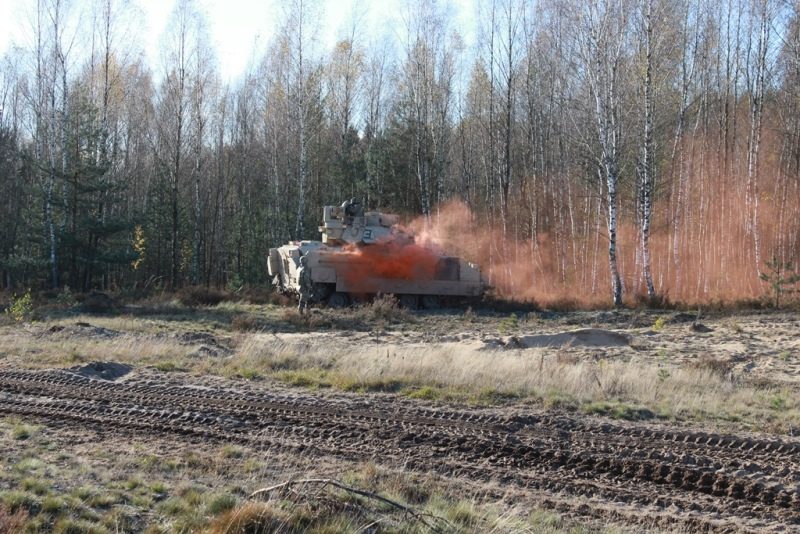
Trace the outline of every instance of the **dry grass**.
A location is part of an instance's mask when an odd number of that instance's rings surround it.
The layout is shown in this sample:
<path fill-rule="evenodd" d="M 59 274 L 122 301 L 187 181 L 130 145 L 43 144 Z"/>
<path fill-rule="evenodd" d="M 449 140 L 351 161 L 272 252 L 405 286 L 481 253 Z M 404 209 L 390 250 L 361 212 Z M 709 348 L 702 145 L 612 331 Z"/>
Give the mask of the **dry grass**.
<path fill-rule="evenodd" d="M 23 330 L 3 337 L 3 348 L 6 353 L 18 354 L 26 358 L 27 367 L 70 366 L 84 362 L 109 360 L 140 365 L 155 365 L 168 360 L 181 360 L 187 357 L 187 347 L 174 338 L 166 337 L 145 336 L 121 333 L 112 337 L 90 336 L 84 337 L 80 336 L 60 338 L 58 335 L 37 337 Z M 101 322 L 93 320 L 95 324 Z M 33 353 L 36 357 L 30 358 Z"/>
<path fill-rule="evenodd" d="M 19 509 L 12 513 L 4 506 L 0 506 L 0 532 L 12 533 L 21 532 L 29 517 L 27 511 L 23 509 Z"/>
<path fill-rule="evenodd" d="M 292 494 L 272 494 L 267 502 L 248 502 L 216 518 L 210 525 L 209 532 L 217 534 L 262 533 L 356 533 L 370 531 L 370 527 L 380 526 L 377 532 L 394 532 L 410 534 L 432 532 L 455 533 L 502 532 L 552 534 L 566 532 L 577 534 L 589 531 L 581 525 L 567 521 L 557 514 L 513 507 L 501 510 L 494 506 L 481 504 L 479 499 L 454 499 L 447 489 L 429 479 L 383 470 L 372 464 L 367 464 L 357 470 L 345 473 L 346 485 L 372 492 L 407 507 L 421 515 L 417 517 L 379 501 L 329 486 L 319 487 L 296 486 Z"/>
<path fill-rule="evenodd" d="M 433 398 L 447 397 L 464 400 L 492 400 L 507 398 L 523 398 L 538 399 L 550 405 L 578 406 L 604 402 L 624 403 L 645 408 L 666 417 L 755 421 L 762 416 L 774 421 L 797 424 L 800 420 L 800 406 L 795 398 L 789 399 L 777 411 L 774 405 L 775 391 L 734 383 L 714 364 L 680 367 L 668 367 L 633 361 L 589 361 L 542 349 L 530 349 L 523 351 L 489 350 L 461 345 L 400 346 L 332 352 L 329 345 L 310 346 L 276 341 L 272 335 L 253 335 L 243 341 L 230 364 L 262 370 L 300 385 L 336 387 L 340 389 L 368 391 L 410 389 L 413 396 Z M 430 392 L 426 395 L 417 395 L 417 391 Z"/>
<path fill-rule="evenodd" d="M 248 314 L 236 314 L 231 320 L 231 329 L 238 332 L 257 331 L 263 329 L 257 318 Z"/>
<path fill-rule="evenodd" d="M 164 303 L 163 313 L 119 316 L 59 315 L 43 323 L 0 326 L 0 366 L 51 367 L 109 360 L 154 368 L 161 372 L 185 372 L 252 380 L 272 378 L 297 386 L 355 391 L 391 391 L 419 399 L 477 403 L 522 402 L 631 419 L 656 416 L 742 424 L 761 430 L 781 430 L 800 426 L 800 399 L 796 390 L 770 383 L 756 384 L 737 379 L 729 361 L 716 356 L 676 359 L 653 340 L 617 350 L 543 349 L 489 349 L 477 336 L 455 341 L 452 334 L 467 331 L 484 333 L 530 331 L 554 326 L 534 317 L 505 314 L 489 317 L 471 312 L 456 315 L 408 314 L 387 298 L 372 305 L 337 311 L 318 310 L 300 317 L 293 309 L 229 302 L 189 311 L 179 303 Z M 367 513 L 350 514 L 340 504 L 366 506 L 334 491 L 321 502 L 274 500 L 265 504 L 247 502 L 248 491 L 318 469 L 311 459 L 293 459 L 288 469 L 264 461 L 264 451 L 229 447 L 178 449 L 174 443 L 154 447 L 154 442 L 86 445 L 81 455 L 52 441 L 54 434 L 16 419 L 0 421 L 0 453 L 9 469 L 0 470 L 0 491 L 0 527 L 22 520 L 31 531 L 175 531 L 250 532 L 354 532 L 368 524 Z M 461 532 L 580 532 L 555 514 L 492 507 L 412 474 L 383 471 L 369 465 L 357 470 L 324 473 L 449 520 Z M 735 341 L 748 338 L 758 321 L 716 322 L 714 327 Z M 797 346 L 789 339 L 776 349 L 773 365 L 794 365 Z M 666 321 L 651 340 L 664 339 L 689 327 Z M 395 531 L 414 532 L 416 527 L 397 522 Z M 650 329 L 655 319 L 647 316 L 645 329 Z M 202 345 L 221 350 L 198 351 Z"/>
<path fill-rule="evenodd" d="M 214 520 L 208 530 L 210 534 L 261 534 L 297 532 L 307 526 L 292 518 L 290 514 L 266 503 L 251 502 L 223 514 Z"/>
<path fill-rule="evenodd" d="M 500 332 L 534 328 L 529 317 L 499 316 L 489 319 L 472 314 L 449 316 L 414 315 L 396 308 L 396 302 L 387 297 L 371 305 L 333 313 L 317 311 L 300 316 L 292 309 L 225 302 L 196 314 L 185 313 L 174 316 L 68 316 L 42 323 L 0 328 L 0 362 L 27 367 L 72 366 L 87 362 L 112 360 L 137 366 L 152 366 L 161 371 L 183 371 L 247 379 L 274 378 L 293 385 L 315 388 L 330 387 L 348 391 L 396 391 L 415 398 L 487 404 L 519 400 L 632 418 L 654 415 L 681 419 L 730 421 L 779 430 L 800 426 L 800 403 L 794 390 L 764 382 L 742 382 L 732 374 L 730 361 L 714 357 L 697 357 L 682 365 L 658 348 L 658 355 L 620 357 L 620 351 L 594 357 L 571 349 L 488 350 L 481 341 L 426 343 L 418 337 L 407 343 L 396 336 L 385 342 L 381 336 L 386 329 L 457 332 L 466 329 Z M 372 327 L 371 337 L 352 341 L 353 331 L 336 327 L 340 324 Z M 188 332 L 213 336 L 212 350 L 200 351 L 206 341 L 188 342 L 180 336 Z M 626 355 L 657 351 L 645 345 L 627 350 Z M 789 356 L 775 359 L 776 365 L 792 364 L 792 352 L 784 350 Z M 663 330 L 686 328 L 665 323 Z M 91 328 L 76 328 L 76 323 L 89 323 Z"/>

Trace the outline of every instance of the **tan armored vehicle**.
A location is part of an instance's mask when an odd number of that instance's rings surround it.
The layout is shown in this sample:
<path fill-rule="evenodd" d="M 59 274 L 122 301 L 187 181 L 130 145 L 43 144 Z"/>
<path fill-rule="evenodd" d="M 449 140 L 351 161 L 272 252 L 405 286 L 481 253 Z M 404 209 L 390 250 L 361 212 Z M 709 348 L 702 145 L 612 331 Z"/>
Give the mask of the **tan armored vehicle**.
<path fill-rule="evenodd" d="M 377 294 L 394 294 L 401 305 L 410 309 L 439 307 L 444 299 L 482 296 L 486 286 L 478 268 L 470 262 L 415 243 L 413 235 L 400 228 L 397 216 L 376 212 L 364 212 L 360 204 L 352 200 L 338 206 L 324 206 L 323 223 L 319 228 L 322 235 L 322 241 L 295 241 L 280 247 L 270 249 L 268 261 L 269 273 L 279 291 L 333 307 L 344 307 L 355 301 L 366 300 Z"/>

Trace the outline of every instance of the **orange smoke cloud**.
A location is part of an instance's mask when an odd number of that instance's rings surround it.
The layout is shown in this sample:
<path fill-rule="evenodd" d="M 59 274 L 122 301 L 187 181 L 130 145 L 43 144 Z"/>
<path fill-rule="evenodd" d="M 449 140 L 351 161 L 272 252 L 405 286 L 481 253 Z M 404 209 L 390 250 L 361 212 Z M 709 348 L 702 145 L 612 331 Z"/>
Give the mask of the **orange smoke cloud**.
<path fill-rule="evenodd" d="M 429 219 L 420 217 L 409 222 L 407 230 L 415 235 L 414 243 L 390 242 L 347 249 L 354 259 L 341 273 L 351 284 L 369 278 L 419 279 L 432 278 L 441 255 L 459 256 L 476 264 L 501 297 L 519 300 L 532 300 L 545 305 L 566 300 L 585 307 L 611 306 L 611 292 L 606 213 L 597 191 L 579 187 L 556 187 L 557 177 L 545 188 L 540 181 L 517 185 L 521 190 L 511 196 L 505 233 L 498 210 L 472 211 L 464 202 L 452 201 L 438 206 Z M 798 266 L 800 255 L 800 178 L 787 172 L 766 140 L 758 185 L 758 204 L 747 191 L 746 157 L 725 165 L 713 157 L 682 160 L 683 169 L 666 169 L 654 203 L 650 242 L 652 275 L 657 294 L 687 305 L 702 305 L 712 302 L 731 302 L 761 298 L 770 288 L 758 277 L 773 256 Z M 634 204 L 629 190 L 620 197 L 617 254 L 624 295 L 629 303 L 645 293 L 639 226 L 633 218 Z M 703 140 L 684 139 L 688 147 Z"/>
<path fill-rule="evenodd" d="M 442 251 L 452 256 L 460 256 L 478 265 L 488 281 L 501 296 L 522 300 L 534 299 L 538 282 L 545 278 L 536 273 L 548 268 L 548 263 L 543 256 L 537 261 L 531 261 L 531 254 L 536 258 L 536 243 L 515 241 L 510 239 L 504 239 L 499 228 L 493 228 L 486 219 L 476 216 L 464 202 L 452 201 L 438 207 L 430 220 L 420 217 L 409 223 L 409 231 L 414 233 L 416 242 L 425 249 Z M 539 244 L 547 241 L 546 233 L 538 237 Z"/>
<path fill-rule="evenodd" d="M 356 284 L 360 281 L 369 278 L 383 278 L 408 280 L 433 278 L 440 256 L 434 251 L 413 243 L 404 243 L 393 241 L 386 241 L 379 243 L 363 246 L 350 245 L 345 248 L 345 253 L 352 255 L 353 261 L 340 273 L 347 278 L 349 284 Z"/>
<path fill-rule="evenodd" d="M 746 193 L 747 176 L 743 161 L 723 172 L 724 166 L 709 156 L 699 162 L 684 162 L 683 179 L 667 177 L 654 204 L 650 241 L 652 273 L 657 294 L 688 305 L 756 299 L 765 295 L 769 288 L 758 276 L 773 255 L 798 267 L 800 256 L 800 179 L 786 175 L 774 159 L 763 158 L 759 180 L 758 207 Z M 419 245 L 438 248 L 476 263 L 501 297 L 544 303 L 568 300 L 584 306 L 608 306 L 611 302 L 610 275 L 605 211 L 596 194 L 576 187 L 569 191 L 565 187 L 560 198 L 540 198 L 535 210 L 531 206 L 531 198 L 521 194 L 512 196 L 505 236 L 498 211 L 477 213 L 458 200 L 439 206 L 429 220 L 418 218 L 409 223 Z M 626 300 L 645 294 L 638 223 L 631 219 L 633 200 L 623 197 L 620 202 L 621 221 L 618 228 L 618 264 Z M 757 226 L 752 223 L 755 209 L 758 213 Z M 770 154 L 769 143 L 765 143 L 764 154 Z M 756 236 L 760 258 L 756 259 Z"/>

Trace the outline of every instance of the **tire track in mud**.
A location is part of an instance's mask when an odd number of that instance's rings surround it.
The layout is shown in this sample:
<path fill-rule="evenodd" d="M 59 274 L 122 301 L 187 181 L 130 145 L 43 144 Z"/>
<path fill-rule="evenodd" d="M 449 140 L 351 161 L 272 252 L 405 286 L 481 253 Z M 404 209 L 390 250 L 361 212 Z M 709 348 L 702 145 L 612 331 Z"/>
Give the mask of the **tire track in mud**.
<path fill-rule="evenodd" d="M 447 477 L 495 483 L 529 493 L 535 502 L 569 514 L 638 523 L 660 523 L 670 529 L 679 524 L 694 530 L 800 530 L 800 440 L 727 435 L 659 426 L 611 423 L 588 417 L 556 415 L 509 416 L 504 414 L 421 408 L 372 399 L 258 392 L 195 387 L 157 380 L 113 382 L 93 379 L 61 371 L 0 371 L 0 412 L 44 419 L 55 425 L 78 422 L 106 429 L 121 429 L 141 433 L 166 433 L 224 441 L 233 441 L 264 449 L 278 448 L 299 453 L 325 455 L 352 460 L 368 459 L 417 471 L 431 471 Z"/>

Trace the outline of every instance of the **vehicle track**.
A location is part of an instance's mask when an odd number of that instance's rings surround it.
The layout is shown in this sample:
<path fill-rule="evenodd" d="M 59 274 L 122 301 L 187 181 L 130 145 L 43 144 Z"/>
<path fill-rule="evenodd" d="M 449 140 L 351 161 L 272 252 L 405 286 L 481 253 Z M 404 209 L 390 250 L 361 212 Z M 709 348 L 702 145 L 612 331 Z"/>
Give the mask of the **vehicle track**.
<path fill-rule="evenodd" d="M 515 489 L 529 495 L 537 504 L 575 515 L 709 531 L 800 531 L 800 441 L 687 430 L 675 427 L 607 422 L 597 418 L 550 414 L 520 415 L 426 408 L 379 398 L 351 397 L 198 387 L 155 379 L 114 382 L 87 378 L 66 370 L 46 371 L 0 371 L 0 412 L 42 419 L 55 426 L 80 422 L 86 426 L 142 433 L 172 434 L 243 443 L 254 447 L 357 460 L 369 459 L 389 465 Z"/>

